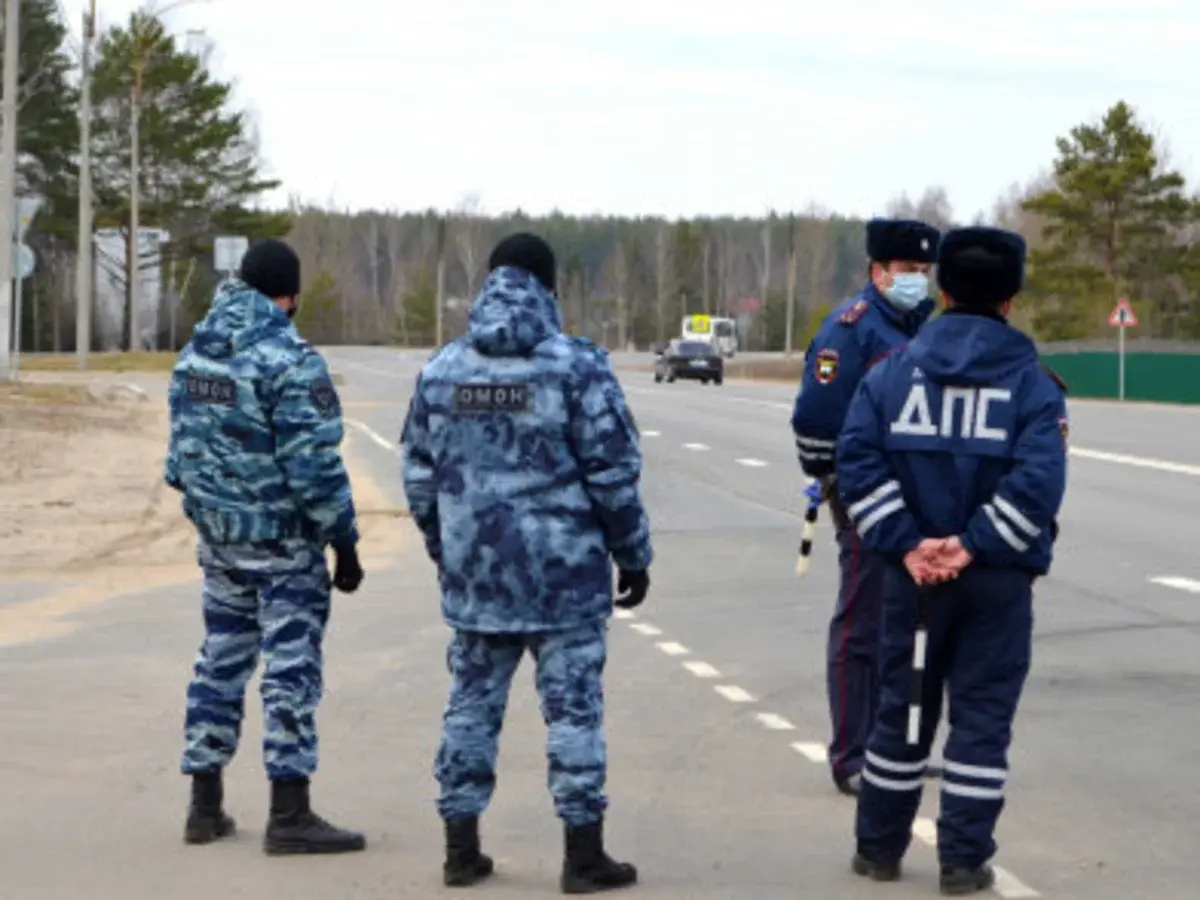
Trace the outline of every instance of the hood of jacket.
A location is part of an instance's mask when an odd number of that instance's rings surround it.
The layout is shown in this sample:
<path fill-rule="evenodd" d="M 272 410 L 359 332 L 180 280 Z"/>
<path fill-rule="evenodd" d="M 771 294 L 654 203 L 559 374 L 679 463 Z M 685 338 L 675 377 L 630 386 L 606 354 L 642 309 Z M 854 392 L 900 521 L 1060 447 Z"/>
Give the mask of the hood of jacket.
<path fill-rule="evenodd" d="M 541 342 L 562 332 L 562 322 L 556 300 L 533 276 L 519 269 L 501 266 L 489 274 L 468 315 L 467 339 L 477 351 L 487 356 L 500 357 L 529 355 Z"/>
<path fill-rule="evenodd" d="M 263 340 L 276 336 L 293 328 L 292 322 L 278 306 L 264 295 L 240 281 L 234 279 L 223 282 L 218 288 L 208 313 L 195 327 L 192 337 L 192 348 L 200 355 L 215 359 L 227 358 Z"/>
<path fill-rule="evenodd" d="M 942 315 L 925 325 L 909 345 L 909 353 L 918 367 L 938 384 L 969 385 L 995 383 L 1004 379 L 1015 371 L 1038 361 L 1037 348 L 1030 338 L 998 317 L 947 310 Z"/>

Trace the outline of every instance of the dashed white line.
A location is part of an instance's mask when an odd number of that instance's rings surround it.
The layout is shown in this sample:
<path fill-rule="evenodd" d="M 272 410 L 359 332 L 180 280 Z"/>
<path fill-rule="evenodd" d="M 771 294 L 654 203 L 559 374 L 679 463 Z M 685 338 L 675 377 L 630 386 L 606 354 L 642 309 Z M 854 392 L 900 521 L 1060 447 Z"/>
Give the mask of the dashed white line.
<path fill-rule="evenodd" d="M 739 458 L 735 460 L 737 463 L 747 467 L 766 467 L 768 463 L 759 459 L 751 458 Z"/>
<path fill-rule="evenodd" d="M 1155 470 L 1176 474 L 1195 476 L 1200 476 L 1200 466 L 1180 463 L 1158 459 L 1121 454 L 1078 447 L 1072 447 L 1068 449 L 1070 455 L 1086 459 Z"/>
<path fill-rule="evenodd" d="M 912 835 L 928 845 L 937 847 L 937 832 L 936 823 L 932 820 L 924 817 L 920 817 L 914 820 L 912 828 Z"/>
<path fill-rule="evenodd" d="M 355 419 L 346 419 L 347 423 L 361 431 L 366 436 L 384 449 L 394 453 L 399 453 L 399 448 L 396 442 L 390 441 L 375 431 L 363 422 Z"/>
<path fill-rule="evenodd" d="M 827 748 L 821 744 L 806 742 L 796 742 L 791 744 L 792 748 L 812 762 L 817 763 L 824 763 L 828 761 Z"/>
<path fill-rule="evenodd" d="M 713 689 L 723 697 L 731 702 L 738 703 L 754 703 L 754 697 L 742 688 L 735 685 L 716 685 Z"/>
<path fill-rule="evenodd" d="M 795 726 L 788 720 L 774 713 L 759 713 L 756 717 L 760 723 L 770 730 L 785 731 L 794 730 Z"/>
<path fill-rule="evenodd" d="M 1190 578 L 1175 576 L 1163 576 L 1149 579 L 1152 583 L 1167 587 L 1192 593 L 1200 594 L 1200 581 Z"/>
<path fill-rule="evenodd" d="M 641 436 L 650 437 L 657 437 L 661 436 L 661 432 L 654 430 L 647 430 L 641 432 Z"/>
<path fill-rule="evenodd" d="M 1018 898 L 1037 898 L 1041 896 L 1037 891 L 1022 882 L 1011 873 L 999 866 L 994 866 L 995 880 L 993 890 L 999 895 L 1010 900 L 1018 900 Z"/>
<path fill-rule="evenodd" d="M 699 661 L 688 661 L 683 664 L 685 669 L 697 677 L 706 679 L 719 677 L 720 673 L 716 668 L 705 662 Z"/>
<path fill-rule="evenodd" d="M 653 636 L 662 635 L 662 630 L 648 623 L 636 622 L 630 626 L 636 631 L 647 636 Z"/>
<path fill-rule="evenodd" d="M 614 618 L 625 620 L 635 619 L 636 615 L 632 610 L 622 609 L 616 609 L 613 613 Z"/>
<path fill-rule="evenodd" d="M 701 443 L 686 443 L 682 445 L 687 449 L 694 451 L 706 451 L 710 449 L 708 445 Z"/>
<path fill-rule="evenodd" d="M 657 644 L 658 648 L 668 655 L 673 656 L 678 656 L 687 655 L 690 651 L 685 647 L 679 643 L 667 641 L 669 642 L 660 642 Z"/>

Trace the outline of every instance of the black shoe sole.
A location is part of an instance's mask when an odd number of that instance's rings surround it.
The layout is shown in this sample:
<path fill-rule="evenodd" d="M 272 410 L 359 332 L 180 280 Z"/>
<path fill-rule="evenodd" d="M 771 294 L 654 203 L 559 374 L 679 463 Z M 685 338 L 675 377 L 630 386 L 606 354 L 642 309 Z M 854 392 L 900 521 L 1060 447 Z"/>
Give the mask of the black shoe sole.
<path fill-rule="evenodd" d="M 965 896 L 990 890 L 995 885 L 994 873 L 986 876 L 981 876 L 977 879 L 968 881 L 943 882 L 939 885 L 941 896 Z"/>
<path fill-rule="evenodd" d="M 230 819 L 227 825 L 222 825 L 215 827 L 185 827 L 184 842 L 189 845 L 206 845 L 236 835 L 236 824 Z"/>
<path fill-rule="evenodd" d="M 627 889 L 636 885 L 638 880 L 638 872 L 634 870 L 628 880 L 612 883 L 597 882 L 582 876 L 564 874 L 560 879 L 560 889 L 563 894 L 575 895 L 599 893 Z"/>
<path fill-rule="evenodd" d="M 470 887 L 491 877 L 495 872 L 494 861 L 485 857 L 485 860 L 470 868 L 450 870 L 443 868 L 443 884 L 448 887 Z"/>
<path fill-rule="evenodd" d="M 901 876 L 901 869 L 900 864 L 878 863 L 857 855 L 852 860 L 851 869 L 855 874 L 877 882 L 891 882 L 899 880 Z"/>
<path fill-rule="evenodd" d="M 367 843 L 364 839 L 355 843 L 331 844 L 319 844 L 300 842 L 264 843 L 263 848 L 265 854 L 271 856 L 302 855 L 332 855 L 365 851 Z"/>

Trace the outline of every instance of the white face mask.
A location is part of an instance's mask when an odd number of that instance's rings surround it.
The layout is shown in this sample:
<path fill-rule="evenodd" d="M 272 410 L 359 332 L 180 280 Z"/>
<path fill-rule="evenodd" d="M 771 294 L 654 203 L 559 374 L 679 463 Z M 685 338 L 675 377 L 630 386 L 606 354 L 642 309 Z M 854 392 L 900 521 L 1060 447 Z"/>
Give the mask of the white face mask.
<path fill-rule="evenodd" d="M 893 284 L 881 292 L 894 306 L 904 311 L 910 311 L 919 305 L 928 295 L 928 277 L 920 273 L 901 273 L 893 276 Z"/>

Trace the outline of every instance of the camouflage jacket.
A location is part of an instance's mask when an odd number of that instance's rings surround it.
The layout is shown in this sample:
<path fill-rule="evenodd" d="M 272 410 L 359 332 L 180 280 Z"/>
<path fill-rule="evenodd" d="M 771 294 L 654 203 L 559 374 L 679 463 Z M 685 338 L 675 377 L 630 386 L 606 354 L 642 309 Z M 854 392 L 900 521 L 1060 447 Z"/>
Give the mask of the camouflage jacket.
<path fill-rule="evenodd" d="M 339 449 L 344 433 L 340 403 L 323 357 L 298 335 L 288 317 L 270 300 L 238 280 L 221 284 L 207 317 L 198 324 L 174 368 L 169 390 L 170 436 L 163 480 L 183 494 L 183 509 L 203 540 L 217 545 L 302 538 L 321 544 L 358 541 L 358 533 L 349 480 Z"/>
<path fill-rule="evenodd" d="M 510 633 L 566 629 L 610 616 L 612 608 L 612 563 L 625 570 L 645 570 L 652 561 L 649 523 L 640 494 L 642 459 L 637 432 L 619 385 L 601 348 L 563 334 L 555 300 L 535 279 L 516 269 L 502 268 L 492 273 L 470 311 L 467 334 L 440 350 L 419 374 L 402 435 L 404 487 L 412 514 L 439 569 L 444 619 L 453 627 L 472 631 Z"/>

